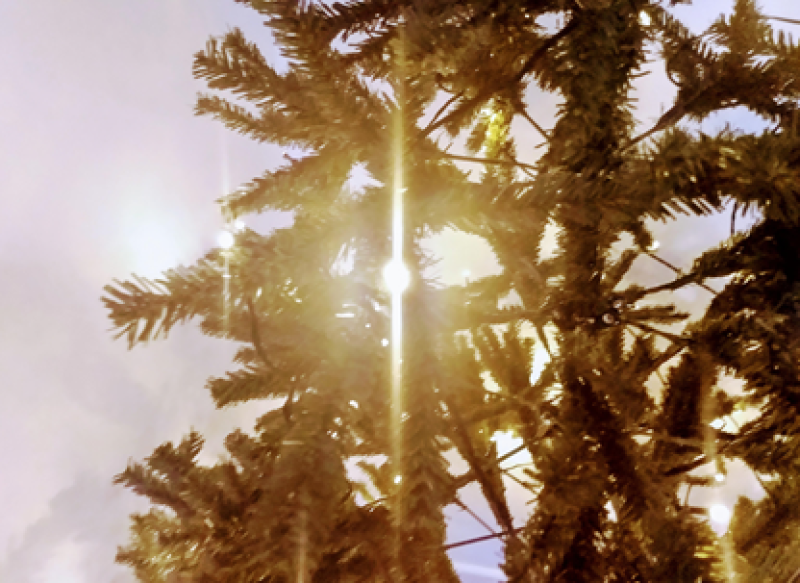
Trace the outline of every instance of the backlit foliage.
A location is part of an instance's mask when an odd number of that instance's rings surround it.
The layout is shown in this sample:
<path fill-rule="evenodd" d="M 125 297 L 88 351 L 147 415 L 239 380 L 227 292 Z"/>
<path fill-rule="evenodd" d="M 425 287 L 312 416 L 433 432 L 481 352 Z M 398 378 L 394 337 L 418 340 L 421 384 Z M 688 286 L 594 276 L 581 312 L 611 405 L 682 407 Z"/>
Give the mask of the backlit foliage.
<path fill-rule="evenodd" d="M 226 442 L 230 458 L 210 468 L 196 463 L 203 439 L 194 432 L 178 445 L 166 444 L 119 475 L 116 481 L 151 499 L 153 511 L 133 517 L 133 539 L 117 556 L 144 582 L 411 582 L 459 580 L 447 554 L 445 507 L 464 504 L 462 489 L 476 483 L 504 548 L 501 569 L 514 582 L 715 582 L 738 570 L 743 581 L 784 581 L 799 567 L 797 555 L 775 549 L 797 547 L 797 462 L 800 452 L 800 145 L 796 102 L 800 93 L 800 49 L 790 38 L 774 33 L 750 0 L 736 0 L 734 12 L 701 35 L 693 34 L 660 3 L 647 0 L 360 0 L 326 4 L 304 0 L 238 0 L 258 11 L 290 66 L 282 74 L 235 28 L 196 55 L 194 72 L 213 92 L 199 97 L 195 111 L 247 136 L 306 152 L 244 185 L 221 201 L 228 218 L 272 210 L 293 211 L 294 225 L 265 236 L 246 229 L 230 251 L 214 250 L 192 267 L 174 269 L 155 282 L 137 278 L 107 287 L 105 301 L 115 326 L 132 346 L 165 334 L 175 325 L 195 318 L 206 334 L 240 343 L 235 370 L 207 384 L 219 408 L 255 399 L 284 399 L 285 405 L 261 417 L 253 433 L 235 432 Z M 691 269 L 660 285 L 644 288 L 625 279 L 634 263 L 652 254 L 651 223 L 719 213 L 732 207 L 759 215 L 757 225 L 697 257 Z M 391 184 L 401 170 L 405 187 L 406 259 L 413 281 L 405 296 L 403 435 L 392 435 L 390 416 L 389 299 L 380 277 L 391 250 Z M 695 469 L 739 458 L 764 477 L 769 496 L 758 504 L 742 499 L 723 544 L 711 531 L 704 510 L 690 506 L 680 493 L 702 481 Z M 448 227 L 481 237 L 496 254 L 501 274 L 450 287 L 425 279 L 423 239 Z M 677 98 L 651 129 L 636 134 L 630 88 L 648 59 L 647 47 L 663 59 Z M 503 456 L 492 439 L 497 431 L 513 432 L 529 457 L 526 515 L 513 514 Z M 762 133 L 699 133 L 686 124 L 734 106 L 744 106 L 768 122 Z M 668 301 L 669 295 L 712 278 L 728 278 L 707 309 L 690 322 Z M 538 120 L 528 101 L 540 89 L 562 97 L 556 120 Z M 538 134 L 545 146 L 541 157 L 519 150 L 511 122 Z M 737 408 L 756 413 L 739 429 L 713 429 L 709 423 Z M 728 396 L 717 386 L 723 374 L 743 380 L 743 395 Z M 353 192 L 346 183 L 356 165 L 376 181 Z M 542 255 L 542 239 L 549 224 L 558 235 L 554 254 Z M 402 170 L 390 154 L 402 126 Z M 549 354 L 541 373 L 532 365 L 536 350 Z M 463 170 L 469 160 L 480 160 L 478 176 Z M 226 299 L 222 266 L 228 262 L 230 275 Z M 353 260 L 349 271 L 336 268 L 345 255 Z M 360 473 L 345 469 L 361 459 Z"/>

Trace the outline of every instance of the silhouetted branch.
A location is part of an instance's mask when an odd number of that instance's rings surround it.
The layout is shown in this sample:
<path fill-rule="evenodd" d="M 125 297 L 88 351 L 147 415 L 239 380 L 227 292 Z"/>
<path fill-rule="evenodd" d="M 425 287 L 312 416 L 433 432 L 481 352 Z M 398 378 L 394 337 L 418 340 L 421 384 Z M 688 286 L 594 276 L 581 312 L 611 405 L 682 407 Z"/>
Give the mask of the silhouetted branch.
<path fill-rule="evenodd" d="M 526 119 L 540 134 L 545 140 L 549 141 L 551 137 L 549 133 L 544 130 L 529 114 L 526 107 L 521 102 L 516 105 L 516 111 Z"/>
<path fill-rule="evenodd" d="M 493 159 L 456 155 L 442 152 L 438 155 L 441 157 L 458 161 L 495 165 L 509 166 L 522 168 L 524 170 L 536 170 L 535 166 L 513 160 Z"/>
<path fill-rule="evenodd" d="M 568 24 L 557 33 L 546 40 L 528 59 L 517 74 L 504 85 L 513 86 L 529 74 L 550 49 L 568 34 L 577 26 L 578 18 L 573 18 Z M 421 139 L 443 126 L 454 118 L 454 116 L 464 109 L 469 109 L 490 98 L 496 90 L 497 85 L 495 83 L 490 87 L 485 87 L 474 97 L 468 100 L 459 108 L 447 115 L 441 118 L 438 122 L 430 124 L 422 131 L 418 138 Z"/>
<path fill-rule="evenodd" d="M 462 96 L 464 92 L 459 92 L 446 101 L 441 108 L 439 108 L 430 121 L 427 127 L 423 131 L 424 136 L 430 133 L 429 127 L 436 122 L 439 118 L 452 104 L 454 102 Z"/>
<path fill-rule="evenodd" d="M 651 252 L 646 251 L 645 254 L 670 269 L 674 272 L 679 275 L 681 274 L 681 270 L 669 262 Z M 703 283 L 694 281 L 692 282 L 715 296 L 719 295 L 719 292 L 718 292 L 709 286 Z M 661 288 L 668 289 L 673 284 L 666 284 L 666 286 L 661 286 L 656 288 L 652 288 L 651 292 L 654 291 L 661 291 Z"/>
<path fill-rule="evenodd" d="M 445 551 L 459 547 L 482 542 L 505 536 L 513 536 L 524 530 L 524 527 L 519 527 L 511 530 L 465 540 L 449 544 L 444 547 Z"/>
<path fill-rule="evenodd" d="M 783 17 L 775 16 L 765 16 L 763 17 L 770 20 L 774 20 L 791 24 L 800 25 L 800 20 Z M 793 582 L 796 579 L 792 579 Z M 797 572 L 800 573 L 800 571 Z"/>

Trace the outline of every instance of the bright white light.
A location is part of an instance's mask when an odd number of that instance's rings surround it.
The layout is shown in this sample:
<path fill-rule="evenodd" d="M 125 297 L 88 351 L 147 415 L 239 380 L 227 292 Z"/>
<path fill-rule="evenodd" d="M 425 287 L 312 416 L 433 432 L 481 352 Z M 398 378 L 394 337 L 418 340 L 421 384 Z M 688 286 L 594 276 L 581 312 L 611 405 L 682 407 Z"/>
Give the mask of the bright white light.
<path fill-rule="evenodd" d="M 394 483 L 396 484 L 400 484 L 402 480 L 402 477 L 398 475 L 394 477 Z"/>
<path fill-rule="evenodd" d="M 660 242 L 656 240 L 654 240 L 648 249 L 648 251 L 655 251 L 659 249 L 660 247 Z"/>
<path fill-rule="evenodd" d="M 615 509 L 611 501 L 608 501 L 605 506 L 605 508 L 607 512 L 609 520 L 613 522 L 616 522 L 618 517 Z"/>
<path fill-rule="evenodd" d="M 650 15 L 644 10 L 639 13 L 639 21 L 641 25 L 646 27 L 650 25 L 652 21 Z"/>
<path fill-rule="evenodd" d="M 356 314 L 348 312 L 347 312 L 343 312 L 341 313 L 337 313 L 336 316 L 338 318 L 354 318 Z"/>
<path fill-rule="evenodd" d="M 711 427 L 716 430 L 723 429 L 721 428 L 725 425 L 725 421 L 721 418 L 716 418 L 718 419 L 714 419 L 710 424 L 710 428 Z"/>
<path fill-rule="evenodd" d="M 243 220 L 237 218 L 234 222 L 234 228 L 237 232 L 245 229 L 246 225 Z"/>
<path fill-rule="evenodd" d="M 468 269 L 464 269 L 462 272 L 462 276 L 465 278 L 469 278 L 471 275 L 471 271 Z"/>
<path fill-rule="evenodd" d="M 709 510 L 709 515 L 714 529 L 718 534 L 722 534 L 727 530 L 731 517 L 731 512 L 729 508 L 722 504 L 713 504 Z"/>
<path fill-rule="evenodd" d="M 353 408 L 358 409 L 359 407 L 358 401 L 352 400 L 348 402 Z"/>
<path fill-rule="evenodd" d="M 235 237 L 231 232 L 226 230 L 219 233 L 217 237 L 217 241 L 220 247 L 226 250 L 231 248 L 235 243 Z"/>
<path fill-rule="evenodd" d="M 393 294 L 400 294 L 408 287 L 410 280 L 410 274 L 407 268 L 400 262 L 396 260 L 392 260 L 384 267 L 383 274 L 387 285 Z"/>
<path fill-rule="evenodd" d="M 715 478 L 716 482 L 721 483 L 725 481 L 725 475 L 722 473 L 717 473 L 715 476 Z"/>
<path fill-rule="evenodd" d="M 390 341 L 386 338 L 383 338 L 381 341 L 381 345 L 385 347 L 388 346 L 389 342 Z"/>

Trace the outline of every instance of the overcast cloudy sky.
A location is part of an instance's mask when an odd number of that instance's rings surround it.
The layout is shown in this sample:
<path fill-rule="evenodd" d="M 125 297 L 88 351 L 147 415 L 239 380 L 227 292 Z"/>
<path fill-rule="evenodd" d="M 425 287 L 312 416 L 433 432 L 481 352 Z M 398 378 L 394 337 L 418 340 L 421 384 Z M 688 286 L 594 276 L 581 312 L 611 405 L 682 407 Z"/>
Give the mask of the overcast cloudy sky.
<path fill-rule="evenodd" d="M 129 352 L 122 342 L 112 342 L 100 297 L 103 285 L 134 272 L 151 277 L 180 263 L 191 263 L 212 245 L 221 221 L 214 201 L 223 191 L 277 163 L 280 151 L 276 147 L 256 145 L 220 129 L 213 121 L 192 117 L 193 96 L 200 87 L 191 77 L 192 56 L 210 36 L 239 25 L 275 59 L 257 16 L 230 0 L 71 0 L 1 0 L 0 11 L 0 195 L 0 327 L 0 580 L 18 583 L 127 583 L 132 575 L 112 564 L 115 547 L 127 539 L 127 516 L 140 502 L 109 482 L 130 458 L 140 459 L 165 440 L 178 440 L 192 425 L 209 437 L 212 457 L 224 435 L 236 424 L 250 425 L 263 406 L 217 413 L 203 388 L 206 377 L 226 371 L 232 347 L 206 339 L 191 327 L 175 331 L 169 340 Z M 640 117 L 647 123 L 656 117 L 672 89 L 655 74 L 642 82 Z M 676 256 L 724 235 L 727 219 L 677 241 L 663 253 Z M 700 8 L 680 10 L 701 27 L 732 4 L 730 0 L 704 0 Z M 463 554 L 464 562 L 479 560 L 473 575 L 490 575 L 497 558 L 490 549 Z M 768 13 L 800 18 L 797 0 L 764 1 Z M 444 263 L 442 276 L 452 280 L 466 265 L 463 256 Z M 541 101 L 539 112 L 552 111 L 553 101 Z M 262 224 L 286 222 L 284 217 L 269 217 Z M 457 534 L 473 534 L 466 522 Z"/>

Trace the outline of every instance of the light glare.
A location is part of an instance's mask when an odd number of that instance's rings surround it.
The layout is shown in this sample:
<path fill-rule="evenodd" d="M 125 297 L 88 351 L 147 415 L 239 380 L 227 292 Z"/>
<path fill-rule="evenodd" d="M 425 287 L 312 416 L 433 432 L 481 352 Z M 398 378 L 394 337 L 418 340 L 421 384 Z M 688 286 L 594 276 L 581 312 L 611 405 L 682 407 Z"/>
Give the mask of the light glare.
<path fill-rule="evenodd" d="M 231 248 L 235 243 L 235 237 L 231 232 L 226 230 L 219 233 L 217 237 L 217 241 L 219 245 L 222 249 L 227 250 Z"/>
<path fill-rule="evenodd" d="M 715 529 L 719 534 L 720 530 L 724 533 L 727 529 L 731 518 L 731 512 L 729 508 L 722 504 L 713 504 L 709 510 L 709 515 L 712 523 L 716 528 Z"/>
<path fill-rule="evenodd" d="M 384 267 L 383 274 L 386 283 L 390 290 L 394 294 L 400 294 L 408 287 L 410 280 L 410 274 L 407 268 L 400 261 L 393 259 Z"/>

